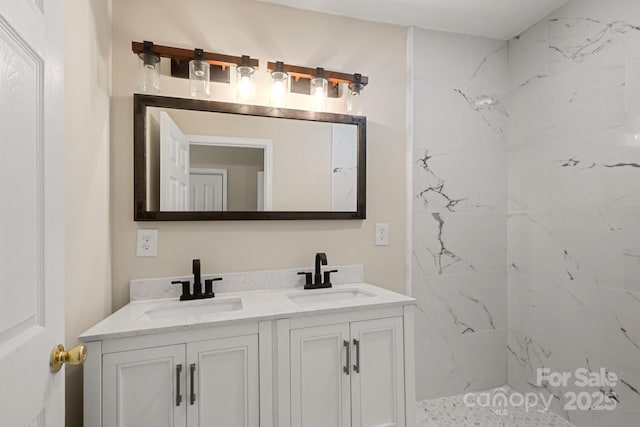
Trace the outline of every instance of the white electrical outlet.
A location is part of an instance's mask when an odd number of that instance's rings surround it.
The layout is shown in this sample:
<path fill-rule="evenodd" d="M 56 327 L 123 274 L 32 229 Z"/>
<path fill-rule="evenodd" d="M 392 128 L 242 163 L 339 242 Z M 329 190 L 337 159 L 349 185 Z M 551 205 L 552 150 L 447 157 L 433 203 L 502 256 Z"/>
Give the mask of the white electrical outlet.
<path fill-rule="evenodd" d="M 153 257 L 157 256 L 158 236 L 158 230 L 152 229 L 139 229 L 137 235 L 137 245 L 136 256 L 141 257 Z"/>
<path fill-rule="evenodd" d="M 375 246 L 385 246 L 389 245 L 389 223 L 377 223 L 375 230 Z"/>

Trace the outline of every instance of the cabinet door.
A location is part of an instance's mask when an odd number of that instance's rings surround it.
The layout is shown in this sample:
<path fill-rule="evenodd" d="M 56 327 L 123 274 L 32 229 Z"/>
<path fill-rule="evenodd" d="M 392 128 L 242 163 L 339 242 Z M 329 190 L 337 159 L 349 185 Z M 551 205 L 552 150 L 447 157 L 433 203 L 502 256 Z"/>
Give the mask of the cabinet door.
<path fill-rule="evenodd" d="M 349 368 L 346 364 L 347 355 L 349 348 L 349 324 L 339 324 L 310 328 L 298 329 L 290 331 L 291 396 L 291 427 L 350 427 L 350 397 Z"/>
<path fill-rule="evenodd" d="M 143 426 L 164 427 L 186 427 L 185 376 L 185 345 L 169 346 L 107 354 L 103 355 L 103 427 L 139 427 Z"/>
<path fill-rule="evenodd" d="M 353 427 L 405 427 L 403 337 L 403 325 L 402 318 L 387 318 L 375 320 L 351 323 L 352 352 L 353 370 L 351 381 Z"/>
<path fill-rule="evenodd" d="M 255 427 L 259 425 L 259 383 L 258 360 L 258 335 L 249 335 L 187 344 L 187 357 L 188 363 L 186 367 L 189 383 L 185 398 L 188 406 L 187 417 L 189 427 Z"/>

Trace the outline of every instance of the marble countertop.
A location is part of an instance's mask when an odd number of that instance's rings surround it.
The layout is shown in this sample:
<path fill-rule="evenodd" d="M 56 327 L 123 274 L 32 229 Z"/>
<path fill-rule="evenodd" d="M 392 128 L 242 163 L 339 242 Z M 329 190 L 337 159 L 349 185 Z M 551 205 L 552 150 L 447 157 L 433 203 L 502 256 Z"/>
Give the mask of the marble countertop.
<path fill-rule="evenodd" d="M 378 308 L 402 305 L 415 304 L 414 298 L 365 283 L 342 284 L 322 290 L 284 289 L 256 290 L 241 292 L 225 292 L 212 299 L 189 301 L 179 301 L 176 297 L 150 300 L 133 301 L 79 336 L 80 341 L 85 342 L 211 327 L 244 321 L 274 320 L 284 318 L 331 313 L 356 309 Z M 317 294 L 330 294 L 328 300 L 319 301 L 308 297 Z M 338 293 L 355 295 L 359 297 L 341 299 Z M 294 302 L 290 297 L 299 296 L 307 301 Z"/>

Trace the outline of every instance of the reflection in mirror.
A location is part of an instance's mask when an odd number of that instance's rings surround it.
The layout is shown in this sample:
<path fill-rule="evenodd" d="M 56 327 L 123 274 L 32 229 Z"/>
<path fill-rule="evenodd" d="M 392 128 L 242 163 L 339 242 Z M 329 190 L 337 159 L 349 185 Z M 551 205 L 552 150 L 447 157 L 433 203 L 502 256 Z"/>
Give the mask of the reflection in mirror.
<path fill-rule="evenodd" d="M 307 121 L 177 109 L 149 107 L 147 111 L 147 211 L 250 212 L 273 211 L 357 211 L 358 127 L 352 124 Z"/>
<path fill-rule="evenodd" d="M 134 217 L 135 221 L 333 219 L 366 219 L 366 117 L 200 100 L 136 94 L 134 100 Z"/>

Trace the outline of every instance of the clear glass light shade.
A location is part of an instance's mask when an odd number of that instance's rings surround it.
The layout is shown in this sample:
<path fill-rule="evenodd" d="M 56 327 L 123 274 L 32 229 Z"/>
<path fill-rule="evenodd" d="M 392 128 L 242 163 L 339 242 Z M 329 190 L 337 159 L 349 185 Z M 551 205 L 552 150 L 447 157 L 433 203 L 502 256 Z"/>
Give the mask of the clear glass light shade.
<path fill-rule="evenodd" d="M 194 59 L 189 62 L 190 93 L 192 97 L 197 97 L 206 98 L 210 97 L 210 64 L 207 60 Z"/>
<path fill-rule="evenodd" d="M 347 111 L 352 114 L 357 115 L 363 115 L 363 91 L 364 85 L 360 83 L 352 83 L 348 85 L 347 100 Z"/>
<path fill-rule="evenodd" d="M 237 66 L 237 79 L 236 83 L 237 87 L 237 100 L 240 102 L 246 102 L 252 100 L 254 96 L 254 88 L 253 75 L 255 71 L 253 67 L 249 66 Z"/>
<path fill-rule="evenodd" d="M 326 109 L 326 106 L 328 94 L 328 80 L 324 78 L 319 77 L 311 79 L 310 84 L 311 108 L 317 111 L 322 111 Z"/>
<path fill-rule="evenodd" d="M 160 92 L 160 57 L 153 53 L 142 52 L 138 55 L 140 60 L 139 62 L 138 79 L 138 87 L 140 91 L 148 93 L 156 93 Z"/>
<path fill-rule="evenodd" d="M 282 107 L 286 106 L 287 99 L 288 93 L 288 74 L 285 72 L 275 71 L 271 73 L 272 80 L 271 97 L 271 105 L 275 107 Z"/>

